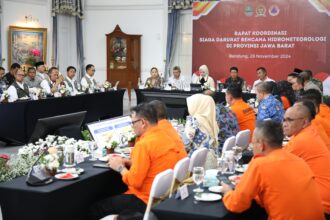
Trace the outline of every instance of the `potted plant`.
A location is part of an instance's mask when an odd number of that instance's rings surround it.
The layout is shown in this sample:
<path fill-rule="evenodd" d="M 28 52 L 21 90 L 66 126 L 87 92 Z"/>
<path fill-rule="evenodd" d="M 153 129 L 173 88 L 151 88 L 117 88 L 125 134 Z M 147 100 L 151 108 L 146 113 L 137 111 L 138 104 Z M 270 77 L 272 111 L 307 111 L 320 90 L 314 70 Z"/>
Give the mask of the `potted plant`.
<path fill-rule="evenodd" d="M 120 144 L 116 141 L 112 141 L 110 145 L 107 146 L 107 154 L 111 154 L 114 153 L 115 148 Z"/>

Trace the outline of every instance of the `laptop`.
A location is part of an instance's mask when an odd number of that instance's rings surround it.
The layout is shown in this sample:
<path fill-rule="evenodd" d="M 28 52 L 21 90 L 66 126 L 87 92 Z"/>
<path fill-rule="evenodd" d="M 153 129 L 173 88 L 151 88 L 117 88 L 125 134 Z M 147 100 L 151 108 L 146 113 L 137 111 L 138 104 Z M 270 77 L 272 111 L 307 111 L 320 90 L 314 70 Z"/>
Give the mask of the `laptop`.
<path fill-rule="evenodd" d="M 191 91 L 201 91 L 202 89 L 201 84 L 197 84 L 191 83 L 190 85 Z"/>

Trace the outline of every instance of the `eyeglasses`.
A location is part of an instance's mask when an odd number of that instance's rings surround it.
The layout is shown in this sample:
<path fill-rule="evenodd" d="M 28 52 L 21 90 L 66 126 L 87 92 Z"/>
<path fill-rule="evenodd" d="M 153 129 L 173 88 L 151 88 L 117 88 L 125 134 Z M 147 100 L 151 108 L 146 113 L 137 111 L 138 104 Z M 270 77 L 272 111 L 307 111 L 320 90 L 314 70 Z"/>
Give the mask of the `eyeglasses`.
<path fill-rule="evenodd" d="M 304 119 L 304 117 L 299 117 L 301 118 L 284 118 L 283 122 L 291 123 L 292 122 L 298 120 Z"/>
<path fill-rule="evenodd" d="M 134 121 L 132 121 L 132 125 L 133 125 L 138 122 L 142 120 L 143 119 L 138 119 Z"/>

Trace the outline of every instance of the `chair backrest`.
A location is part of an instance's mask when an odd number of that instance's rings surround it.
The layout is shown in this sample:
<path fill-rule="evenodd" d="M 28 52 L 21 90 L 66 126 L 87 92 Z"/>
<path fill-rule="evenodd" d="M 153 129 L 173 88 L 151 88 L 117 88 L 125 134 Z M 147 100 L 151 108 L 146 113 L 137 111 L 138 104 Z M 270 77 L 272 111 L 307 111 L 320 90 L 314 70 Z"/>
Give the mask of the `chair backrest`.
<path fill-rule="evenodd" d="M 202 148 L 195 150 L 192 155 L 190 159 L 189 169 L 189 172 L 192 172 L 194 166 L 195 167 L 199 166 L 204 166 L 204 164 L 205 164 L 208 151 L 208 149 L 206 148 Z"/>
<path fill-rule="evenodd" d="M 173 171 L 172 169 L 168 169 L 164 171 L 156 175 L 156 176 L 153 181 L 150 192 L 149 199 L 146 210 L 144 216 L 143 220 L 148 220 L 149 218 L 151 208 L 153 201 L 154 198 L 160 198 L 164 196 L 169 190 L 170 189 L 173 177 Z"/>
<path fill-rule="evenodd" d="M 190 159 L 187 157 L 186 157 L 177 162 L 177 163 L 174 168 L 174 175 L 173 173 L 174 178 L 172 179 L 176 180 L 181 183 L 182 181 L 186 179 L 189 167 Z"/>
<path fill-rule="evenodd" d="M 242 148 L 247 147 L 248 147 L 250 139 L 251 131 L 248 129 L 241 131 L 237 133 L 236 138 L 235 146 L 244 147 Z"/>
<path fill-rule="evenodd" d="M 222 154 L 223 153 L 226 151 L 230 150 L 235 146 L 236 138 L 235 136 L 230 136 L 232 137 L 227 138 L 225 142 L 224 143 L 222 150 Z"/>

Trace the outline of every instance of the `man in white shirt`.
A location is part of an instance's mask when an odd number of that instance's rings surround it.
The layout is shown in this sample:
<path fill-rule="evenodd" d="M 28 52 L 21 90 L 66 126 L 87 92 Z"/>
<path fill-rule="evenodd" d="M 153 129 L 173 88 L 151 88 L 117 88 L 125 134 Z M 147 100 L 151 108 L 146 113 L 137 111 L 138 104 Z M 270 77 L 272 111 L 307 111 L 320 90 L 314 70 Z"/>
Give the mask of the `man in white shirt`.
<path fill-rule="evenodd" d="M 82 79 L 81 78 L 81 82 L 82 90 L 84 90 L 88 88 L 95 88 L 97 85 L 97 83 L 95 79 L 94 80 L 95 69 L 94 65 L 90 64 L 89 63 L 86 67 L 86 73 Z"/>
<path fill-rule="evenodd" d="M 174 86 L 175 88 L 179 90 L 183 90 L 188 87 L 188 85 L 186 81 L 184 76 L 181 76 L 181 70 L 179 66 L 175 66 L 173 69 L 173 76 L 170 77 L 168 81 L 168 84 L 171 84 L 172 88 Z"/>
<path fill-rule="evenodd" d="M 24 83 L 30 88 L 42 88 L 48 95 L 50 92 L 50 87 L 47 81 L 43 79 L 39 76 L 36 75 L 36 71 L 34 67 L 30 67 L 29 66 L 27 75 L 24 79 Z"/>
<path fill-rule="evenodd" d="M 59 71 L 57 67 L 51 67 L 48 72 L 50 78 L 51 84 L 51 93 L 55 94 L 54 93 L 59 91 L 61 85 L 64 85 L 63 80 L 64 82 L 64 78 L 63 75 L 59 75 Z"/>
<path fill-rule="evenodd" d="M 12 84 L 8 89 L 9 98 L 8 101 L 10 102 L 14 102 L 19 99 L 28 99 L 29 97 L 29 89 L 28 87 L 23 81 L 25 75 L 22 69 L 18 69 L 16 73 L 14 74 L 15 80 Z"/>
<path fill-rule="evenodd" d="M 262 82 L 273 81 L 275 81 L 267 76 L 267 72 L 265 68 L 264 67 L 260 67 L 256 69 L 256 72 L 259 79 L 255 81 L 254 81 L 253 85 L 252 92 L 255 92 L 256 90 L 256 85 Z"/>
<path fill-rule="evenodd" d="M 69 89 L 72 94 L 77 94 L 80 89 L 79 87 L 80 87 L 79 83 L 74 79 L 75 77 L 76 72 L 76 68 L 72 66 L 68 66 L 70 67 L 67 67 L 67 75 L 64 80 L 65 85 L 67 89 Z"/>
<path fill-rule="evenodd" d="M 46 82 L 49 84 L 50 87 L 51 84 L 49 76 L 46 71 L 46 69 L 45 65 L 43 61 L 39 61 L 41 62 L 37 62 L 35 65 L 36 69 L 36 75 L 42 79 L 47 81 Z"/>

